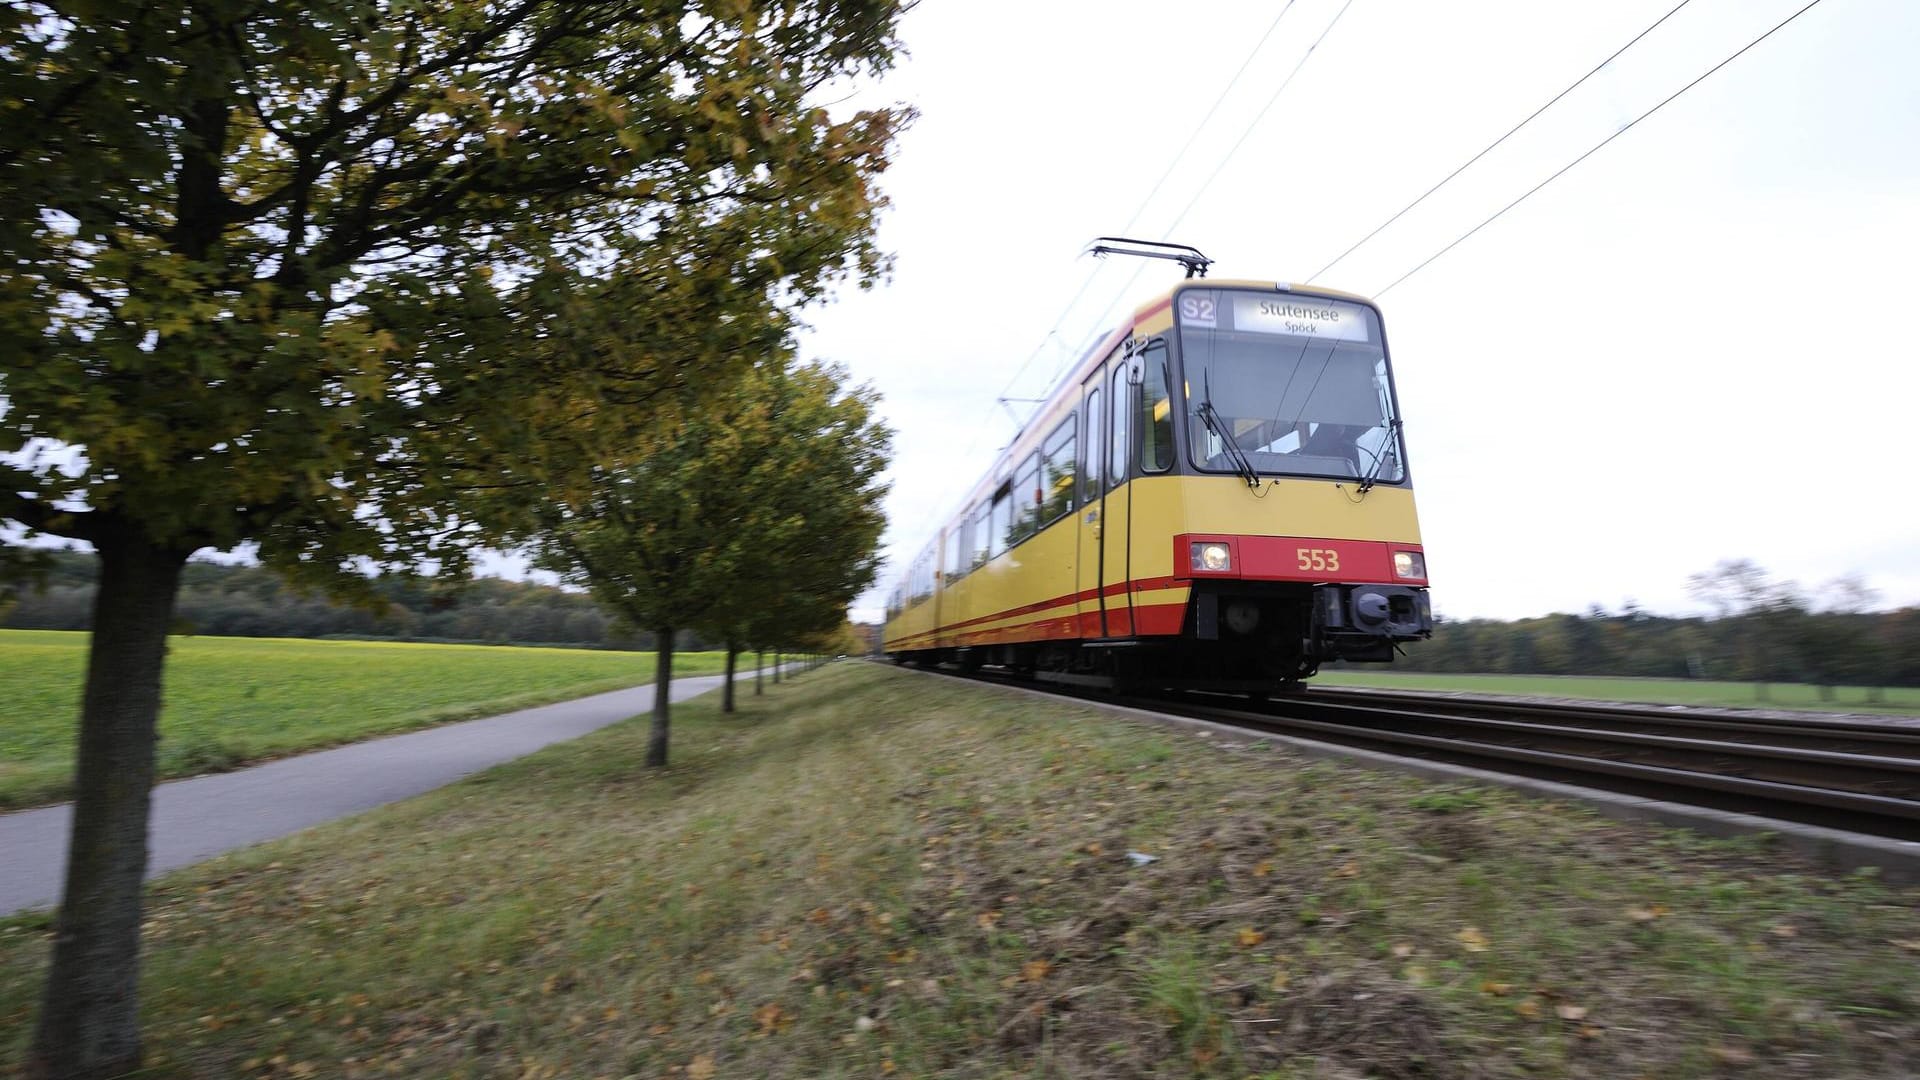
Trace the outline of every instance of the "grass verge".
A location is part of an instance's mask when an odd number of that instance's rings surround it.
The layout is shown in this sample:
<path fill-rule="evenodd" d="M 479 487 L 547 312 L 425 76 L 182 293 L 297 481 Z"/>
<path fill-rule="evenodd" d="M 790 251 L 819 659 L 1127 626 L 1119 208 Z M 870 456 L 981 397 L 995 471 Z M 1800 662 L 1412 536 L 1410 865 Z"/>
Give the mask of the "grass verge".
<path fill-rule="evenodd" d="M 303 751 L 642 684 L 652 679 L 652 654 L 534 648 L 280 639 L 176 637 L 170 641 L 158 762 L 161 778 L 188 776 Z M 70 796 L 81 689 L 89 635 L 83 633 L 0 630 L 0 683 L 9 689 L 0 699 L 0 810 L 57 801 Z M 695 653 L 676 657 L 676 673 L 692 676 L 724 669 L 722 653 Z"/>
<path fill-rule="evenodd" d="M 145 974 L 151 1074 L 158 1077 L 291 1076 L 735 1077 L 970 1076 L 1136 1077 L 1909 1076 L 1920 1066 L 1920 897 L 1863 877 L 1822 878 L 1758 840 L 1732 844 L 1603 819 L 1578 808 L 1299 758 L 1282 748 L 1169 732 L 1072 706 L 850 663 L 792 681 L 724 716 L 706 699 L 677 708 L 673 768 L 643 770 L 645 722 L 626 722 L 416 800 L 174 874 L 152 889 Z M 0 1071 L 20 1060 L 48 947 L 45 919 L 0 922 Z"/>
<path fill-rule="evenodd" d="M 1763 700 L 1758 684 L 1700 680 L 1565 676 L 1472 675 L 1354 669 L 1327 670 L 1315 678 L 1316 683 L 1414 691 L 1435 691 L 1747 709 L 1831 711 L 1901 715 L 1920 715 L 1920 687 L 1861 688 L 1857 687 L 1830 688 L 1832 700 L 1823 698 L 1821 688 L 1807 684 L 1767 683 Z"/>

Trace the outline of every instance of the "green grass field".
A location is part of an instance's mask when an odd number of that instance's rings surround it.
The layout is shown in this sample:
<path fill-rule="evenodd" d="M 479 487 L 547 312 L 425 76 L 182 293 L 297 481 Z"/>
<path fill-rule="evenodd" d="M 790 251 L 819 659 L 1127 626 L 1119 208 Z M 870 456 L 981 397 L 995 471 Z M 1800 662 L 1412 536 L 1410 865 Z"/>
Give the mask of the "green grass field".
<path fill-rule="evenodd" d="M 1831 877 L 1756 837 L 1732 842 L 1607 820 L 1581 807 L 1304 758 L 1283 747 L 1133 723 L 1084 707 L 862 663 L 805 674 L 722 716 L 712 695 L 675 708 L 671 769 L 643 768 L 648 725 L 641 716 L 418 798 L 165 876 L 150 890 L 143 975 L 148 1076 L 170 1080 L 237 1077 L 680 1077 L 1259 1077 L 1265 1080 L 1518 1080 L 1542 1077 L 1914 1077 L 1920 1061 L 1920 894 L 1861 875 Z M 52 932 L 42 915 L 0 920 L 0 1076 L 18 1066 L 30 1032 Z"/>
<path fill-rule="evenodd" d="M 1512 695 L 1730 708 L 1835 711 L 1905 715 L 1920 714 L 1920 688 L 1892 687 L 1873 690 L 1857 687 L 1834 687 L 1832 700 L 1822 700 L 1819 688 L 1807 684 L 1766 683 L 1766 699 L 1759 698 L 1756 684 L 1699 680 L 1556 676 L 1468 675 L 1345 669 L 1324 671 L 1312 681 L 1317 683 L 1390 689 Z"/>
<path fill-rule="evenodd" d="M 286 754 L 650 682 L 655 662 L 651 654 L 559 649 L 277 639 L 177 637 L 170 642 L 159 753 L 161 776 L 179 777 Z M 0 795 L 0 808 L 59 801 L 70 788 L 87 639 L 85 633 L 0 630 Z M 721 653 L 676 655 L 675 674 L 696 675 L 724 669 Z"/>

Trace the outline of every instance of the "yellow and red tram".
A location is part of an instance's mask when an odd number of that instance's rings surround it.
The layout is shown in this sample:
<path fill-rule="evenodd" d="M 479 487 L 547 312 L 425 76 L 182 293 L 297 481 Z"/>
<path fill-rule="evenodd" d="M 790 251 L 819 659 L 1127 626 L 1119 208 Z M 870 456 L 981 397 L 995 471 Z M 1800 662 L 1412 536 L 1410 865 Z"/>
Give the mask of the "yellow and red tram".
<path fill-rule="evenodd" d="M 889 598 L 883 641 L 887 654 L 906 662 L 1002 665 L 1052 681 L 1196 686 L 1263 691 L 1310 676 L 1326 660 L 1390 661 L 1395 645 L 1432 632 L 1426 569 L 1382 320 L 1376 307 L 1362 297 L 1314 287 L 1191 278 L 1144 305 L 1079 361 L 912 564 Z"/>

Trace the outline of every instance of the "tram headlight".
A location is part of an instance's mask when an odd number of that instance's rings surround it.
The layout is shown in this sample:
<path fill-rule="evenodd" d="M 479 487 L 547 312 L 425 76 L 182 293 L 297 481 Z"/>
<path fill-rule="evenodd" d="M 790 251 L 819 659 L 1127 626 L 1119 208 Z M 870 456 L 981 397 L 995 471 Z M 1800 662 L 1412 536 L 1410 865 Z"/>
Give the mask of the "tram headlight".
<path fill-rule="evenodd" d="M 1396 577 L 1423 580 L 1427 577 L 1423 554 L 1416 552 L 1395 551 L 1392 556 Z"/>
<path fill-rule="evenodd" d="M 1225 543 L 1213 542 L 1196 542 L 1191 545 L 1192 568 L 1196 570 L 1215 571 L 1226 571 L 1231 569 L 1231 555 L 1229 547 Z"/>

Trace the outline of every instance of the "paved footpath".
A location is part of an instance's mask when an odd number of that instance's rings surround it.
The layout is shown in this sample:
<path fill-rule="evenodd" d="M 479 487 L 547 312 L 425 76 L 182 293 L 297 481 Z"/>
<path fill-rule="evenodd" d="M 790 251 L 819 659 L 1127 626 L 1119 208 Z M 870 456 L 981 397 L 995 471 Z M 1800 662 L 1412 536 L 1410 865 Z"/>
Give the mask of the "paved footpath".
<path fill-rule="evenodd" d="M 431 790 L 465 776 L 652 709 L 653 688 L 651 684 L 477 720 L 456 723 L 278 760 L 242 770 L 162 783 L 153 792 L 148 877 Z M 0 815 L 0 915 L 55 905 L 62 887 L 72 808 L 62 805 Z M 670 699 L 678 702 L 718 688 L 722 675 L 675 678 Z M 750 671 L 736 678 L 736 692 L 751 681 Z"/>

